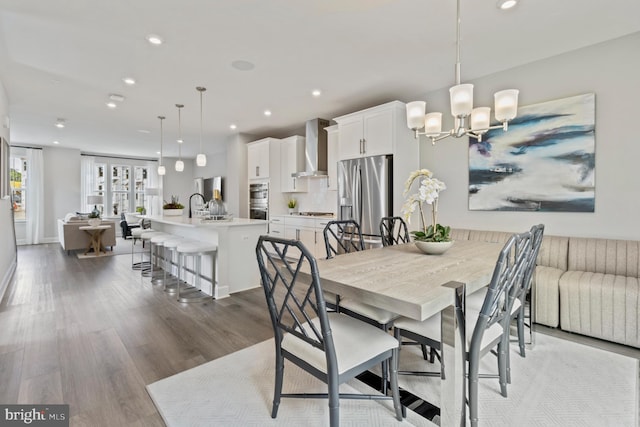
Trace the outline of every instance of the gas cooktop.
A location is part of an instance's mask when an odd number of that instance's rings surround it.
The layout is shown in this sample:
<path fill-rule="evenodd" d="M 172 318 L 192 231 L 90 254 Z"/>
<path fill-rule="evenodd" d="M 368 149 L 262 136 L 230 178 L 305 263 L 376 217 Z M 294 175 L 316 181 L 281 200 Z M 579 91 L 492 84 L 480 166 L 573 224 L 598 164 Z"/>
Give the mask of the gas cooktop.
<path fill-rule="evenodd" d="M 303 216 L 334 216 L 334 213 L 330 212 L 299 212 L 298 215 Z"/>

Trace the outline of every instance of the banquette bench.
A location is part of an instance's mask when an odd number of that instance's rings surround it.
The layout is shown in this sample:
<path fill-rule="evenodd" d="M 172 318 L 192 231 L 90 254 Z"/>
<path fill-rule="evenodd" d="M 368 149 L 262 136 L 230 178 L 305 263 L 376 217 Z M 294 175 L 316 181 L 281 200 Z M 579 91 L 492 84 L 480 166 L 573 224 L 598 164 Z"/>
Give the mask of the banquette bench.
<path fill-rule="evenodd" d="M 640 348 L 640 241 L 555 236 L 545 235 L 539 252 L 532 290 L 535 323 L 626 345 Z M 506 232 L 464 229 L 453 229 L 452 240 L 475 240 L 504 243 L 512 233 Z"/>

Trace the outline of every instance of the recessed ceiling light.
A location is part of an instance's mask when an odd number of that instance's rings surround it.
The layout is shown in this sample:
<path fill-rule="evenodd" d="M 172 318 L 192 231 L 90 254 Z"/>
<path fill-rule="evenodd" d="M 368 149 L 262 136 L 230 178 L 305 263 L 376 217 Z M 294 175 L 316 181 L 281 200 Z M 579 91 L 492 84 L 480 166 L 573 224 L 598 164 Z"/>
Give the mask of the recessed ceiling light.
<path fill-rule="evenodd" d="M 252 70 L 256 67 L 255 66 L 254 64 L 248 61 L 244 60 L 236 60 L 231 63 L 232 67 L 238 70 L 243 71 L 247 71 Z"/>
<path fill-rule="evenodd" d="M 53 144 L 57 144 L 55 145 L 59 144 L 59 141 L 53 141 Z"/>
<path fill-rule="evenodd" d="M 146 38 L 149 43 L 153 45 L 160 45 L 163 43 L 163 39 L 159 36 L 154 34 L 151 34 L 146 36 Z"/>
<path fill-rule="evenodd" d="M 509 9 L 513 7 L 517 4 L 517 0 L 499 0 L 497 3 L 497 7 L 500 9 L 505 10 Z"/>
<path fill-rule="evenodd" d="M 117 94 L 109 94 L 109 99 L 113 101 L 122 102 L 126 99 L 125 98 L 123 95 Z"/>
<path fill-rule="evenodd" d="M 138 132 L 140 133 L 147 134 L 152 133 L 149 130 L 145 129 L 139 129 Z"/>
<path fill-rule="evenodd" d="M 111 101 L 106 103 L 106 106 L 111 109 L 115 109 L 117 106 L 117 104 L 115 102 Z"/>
<path fill-rule="evenodd" d="M 184 141 L 181 139 L 177 139 L 177 141 L 176 139 L 177 143 L 182 144 Z"/>
<path fill-rule="evenodd" d="M 59 128 L 64 128 L 65 126 L 65 120 L 63 119 L 58 118 L 55 124 L 56 127 Z"/>
<path fill-rule="evenodd" d="M 158 151 L 155 153 L 159 155 L 162 153 L 159 151 Z"/>
<path fill-rule="evenodd" d="M 230 129 L 235 130 L 237 128 L 236 124 L 232 124 L 228 127 L 230 127 Z"/>
<path fill-rule="evenodd" d="M 265 110 L 264 113 L 264 115 L 268 117 L 272 115 L 272 112 L 269 110 Z"/>
<path fill-rule="evenodd" d="M 130 85 L 135 85 L 136 82 L 134 78 L 130 77 L 124 77 L 122 80 L 125 84 Z"/>
<path fill-rule="evenodd" d="M 319 97 L 321 95 L 321 91 L 317 89 L 312 91 L 312 95 L 315 97 Z"/>

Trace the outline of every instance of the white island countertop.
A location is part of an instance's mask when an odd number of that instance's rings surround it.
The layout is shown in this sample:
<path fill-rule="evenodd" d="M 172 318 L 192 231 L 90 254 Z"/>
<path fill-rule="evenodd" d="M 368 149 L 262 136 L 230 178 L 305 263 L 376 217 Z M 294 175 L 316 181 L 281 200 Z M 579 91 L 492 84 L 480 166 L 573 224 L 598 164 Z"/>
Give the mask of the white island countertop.
<path fill-rule="evenodd" d="M 146 218 L 152 221 L 165 224 L 189 227 L 235 227 L 250 226 L 268 224 L 268 221 L 264 220 L 241 218 L 233 218 L 229 220 L 209 220 L 199 217 L 190 218 L 182 216 L 142 216 L 142 218 Z"/>
<path fill-rule="evenodd" d="M 173 234 L 186 238 L 217 245 L 218 249 L 216 255 L 216 276 L 212 281 L 211 273 L 203 278 L 201 285 L 204 292 L 209 294 L 216 299 L 225 297 L 236 292 L 260 286 L 260 277 L 255 252 L 255 248 L 260 235 L 267 234 L 269 221 L 243 218 L 235 218 L 228 220 L 207 220 L 200 217 L 188 218 L 184 216 L 143 216 L 151 221 L 151 226 L 155 230 Z M 203 257 L 202 272 L 212 272 L 211 261 Z"/>

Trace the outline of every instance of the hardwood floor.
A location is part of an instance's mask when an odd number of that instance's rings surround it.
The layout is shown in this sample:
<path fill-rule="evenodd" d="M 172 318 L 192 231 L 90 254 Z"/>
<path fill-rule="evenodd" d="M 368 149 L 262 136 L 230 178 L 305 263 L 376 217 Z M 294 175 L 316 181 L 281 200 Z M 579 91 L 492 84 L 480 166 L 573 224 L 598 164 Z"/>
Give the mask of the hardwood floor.
<path fill-rule="evenodd" d="M 181 304 L 130 267 L 131 257 L 126 255 L 80 260 L 65 253 L 58 244 L 19 247 L 17 271 L 0 306 L 0 403 L 69 403 L 72 426 L 163 426 L 162 421 L 146 391 L 145 385 L 272 337 L 272 330 L 261 287 L 222 300 L 196 304 Z"/>
<path fill-rule="evenodd" d="M 258 288 L 236 294 L 229 298 L 198 304 L 181 304 L 130 268 L 131 256 L 123 255 L 80 260 L 63 252 L 58 244 L 19 247 L 17 271 L 0 305 L 0 403 L 65 403 L 70 405 L 71 426 L 163 426 L 162 421 L 146 391 L 145 385 L 273 337 L 262 289 Z M 640 358 L 640 350 L 539 326 L 538 331 L 634 357 Z"/>

